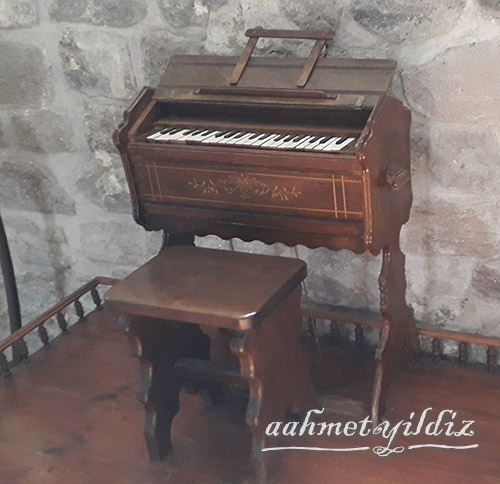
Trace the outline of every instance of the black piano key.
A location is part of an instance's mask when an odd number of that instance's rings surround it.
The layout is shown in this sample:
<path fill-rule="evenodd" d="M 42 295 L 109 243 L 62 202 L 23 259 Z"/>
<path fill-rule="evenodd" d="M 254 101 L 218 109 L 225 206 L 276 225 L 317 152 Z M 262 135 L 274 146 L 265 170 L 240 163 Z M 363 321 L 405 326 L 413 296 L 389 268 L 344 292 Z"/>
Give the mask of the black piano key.
<path fill-rule="evenodd" d="M 197 129 L 192 129 L 190 130 L 183 134 L 188 135 L 189 135 L 195 132 L 196 130 Z"/>
<path fill-rule="evenodd" d="M 309 143 L 312 143 L 317 141 L 322 137 L 320 136 L 316 136 L 318 137 L 314 137 L 309 140 Z"/>
<path fill-rule="evenodd" d="M 263 140 L 268 138 L 273 135 L 272 133 L 268 133 L 266 134 L 265 134 L 259 138 L 258 138 L 259 140 Z"/>
<path fill-rule="evenodd" d="M 345 137 L 347 138 L 339 138 L 336 142 L 336 144 L 340 144 L 347 140 L 349 138 Z"/>
<path fill-rule="evenodd" d="M 228 131 L 230 132 L 226 132 L 228 133 L 224 135 L 224 138 L 229 138 L 233 136 L 239 132 L 233 131 Z"/>
<path fill-rule="evenodd" d="M 262 133 L 254 133 L 253 135 L 249 137 L 249 139 L 253 139 L 257 138 L 257 137 L 262 135 Z"/>
<path fill-rule="evenodd" d="M 166 134 L 170 132 L 171 132 L 177 128 L 171 127 L 169 128 L 167 128 L 160 131 L 160 134 Z"/>
<path fill-rule="evenodd" d="M 295 142 L 299 141 L 305 138 L 307 136 L 305 135 L 299 135 L 294 138 L 293 139 L 294 143 Z"/>
<path fill-rule="evenodd" d="M 176 134 L 182 131 L 185 128 L 176 128 L 174 129 L 168 133 L 171 135 Z"/>
<path fill-rule="evenodd" d="M 332 139 L 332 137 L 328 136 L 326 136 L 322 138 L 318 143 L 319 144 L 323 144 L 327 142 L 327 141 Z"/>
<path fill-rule="evenodd" d="M 294 139 L 295 135 L 289 135 L 285 137 L 283 141 L 285 142 L 292 141 L 290 140 Z"/>
<path fill-rule="evenodd" d="M 204 129 L 199 129 L 195 130 L 189 133 L 185 133 L 188 134 L 192 134 L 194 136 L 199 134 L 205 131 Z"/>
<path fill-rule="evenodd" d="M 284 134 L 281 134 L 283 135 L 279 135 L 272 141 L 279 141 L 283 139 L 288 135 Z"/>
<path fill-rule="evenodd" d="M 225 131 L 221 131 L 217 134 L 214 136 L 218 138 L 223 136 L 229 133 L 231 131 L 227 130 Z"/>

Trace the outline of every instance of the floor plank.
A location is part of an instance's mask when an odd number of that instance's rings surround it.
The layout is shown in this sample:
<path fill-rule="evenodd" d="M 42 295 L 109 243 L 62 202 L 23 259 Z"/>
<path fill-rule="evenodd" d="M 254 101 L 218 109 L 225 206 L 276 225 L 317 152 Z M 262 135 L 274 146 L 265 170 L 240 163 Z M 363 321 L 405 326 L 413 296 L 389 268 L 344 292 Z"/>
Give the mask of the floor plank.
<path fill-rule="evenodd" d="M 0 482 L 12 484 L 166 484 L 241 484 L 250 482 L 251 470 L 248 460 L 250 435 L 243 423 L 245 407 L 244 399 L 234 396 L 221 405 L 206 407 L 199 396 L 181 394 L 181 410 L 174 423 L 173 436 L 175 452 L 162 463 L 149 463 L 142 435 L 143 411 L 135 396 L 139 376 L 137 359 L 131 358 L 127 338 L 116 329 L 116 321 L 105 311 L 93 314 L 88 323 L 80 323 L 45 349 L 32 356 L 30 362 L 15 369 L 12 377 L 0 382 Z M 414 411 L 414 421 L 429 406 L 429 416 L 435 419 L 441 410 L 450 409 L 457 412 L 456 421 L 473 420 L 474 437 L 424 436 L 396 436 L 393 447 L 403 446 L 406 450 L 383 457 L 378 456 L 371 450 L 387 441 L 381 436 L 272 437 L 267 446 L 307 446 L 331 448 L 371 447 L 366 451 L 330 452 L 288 450 L 266 453 L 275 472 L 272 484 L 336 483 L 397 484 L 436 483 L 500 483 L 500 376 L 477 369 L 463 369 L 447 361 L 432 365 L 424 360 L 414 372 L 398 372 L 391 390 L 387 415 L 391 424 L 408 420 Z M 349 372 L 332 369 L 332 385 L 360 394 L 366 393 L 354 376 L 362 370 L 351 361 Z M 479 444 L 478 448 L 463 450 L 432 448 L 408 449 L 409 446 L 428 443 L 455 445 Z M 316 367 L 318 379 L 328 374 L 328 366 L 342 350 L 334 348 L 322 356 L 328 364 Z M 329 415 L 316 418 L 318 422 L 345 422 L 355 417 Z"/>

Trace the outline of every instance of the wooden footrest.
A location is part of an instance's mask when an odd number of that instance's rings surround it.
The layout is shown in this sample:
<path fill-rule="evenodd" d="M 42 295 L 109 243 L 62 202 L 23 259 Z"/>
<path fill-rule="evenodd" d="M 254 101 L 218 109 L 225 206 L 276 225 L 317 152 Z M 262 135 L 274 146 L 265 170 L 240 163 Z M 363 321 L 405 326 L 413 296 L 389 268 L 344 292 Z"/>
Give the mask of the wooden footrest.
<path fill-rule="evenodd" d="M 238 366 L 230 366 L 206 360 L 196 359 L 183 357 L 175 363 L 175 369 L 187 374 L 192 374 L 196 377 L 206 380 L 225 382 L 232 380 L 244 381 Z"/>

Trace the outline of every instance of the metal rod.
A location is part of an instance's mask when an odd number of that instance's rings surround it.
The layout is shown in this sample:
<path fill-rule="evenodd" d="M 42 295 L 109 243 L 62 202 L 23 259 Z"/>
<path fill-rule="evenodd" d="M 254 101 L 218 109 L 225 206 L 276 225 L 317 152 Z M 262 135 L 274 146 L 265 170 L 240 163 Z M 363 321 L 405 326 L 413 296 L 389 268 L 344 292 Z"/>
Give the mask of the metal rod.
<path fill-rule="evenodd" d="M 21 314 L 17 288 L 14 271 L 6 234 L 1 216 L 0 214 L 0 264 L 4 281 L 11 333 L 12 333 L 21 328 Z"/>

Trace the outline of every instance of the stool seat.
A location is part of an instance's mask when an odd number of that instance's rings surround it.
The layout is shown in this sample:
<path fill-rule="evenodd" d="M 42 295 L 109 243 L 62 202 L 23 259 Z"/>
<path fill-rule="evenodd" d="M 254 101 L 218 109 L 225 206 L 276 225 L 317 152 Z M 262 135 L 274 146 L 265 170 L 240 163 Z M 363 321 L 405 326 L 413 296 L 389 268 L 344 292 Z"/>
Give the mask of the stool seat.
<path fill-rule="evenodd" d="M 113 287 L 106 295 L 106 302 L 123 313 L 167 320 L 173 320 L 235 330 L 247 330 L 259 324 L 306 276 L 306 263 L 297 259 L 201 248 L 189 246 L 173 246 L 162 252 Z"/>
<path fill-rule="evenodd" d="M 161 460 L 172 448 L 171 432 L 173 420 L 179 409 L 179 394 L 183 383 L 188 382 L 194 388 L 210 392 L 216 399 L 226 384 L 248 385 L 249 394 L 246 421 L 252 432 L 251 458 L 259 484 L 266 484 L 267 468 L 264 450 L 267 426 L 272 422 L 285 420 L 287 412 L 304 414 L 317 403 L 316 392 L 311 379 L 308 357 L 302 346 L 301 332 L 302 320 L 300 309 L 301 293 L 300 283 L 306 277 L 306 263 L 297 259 L 201 248 L 186 245 L 170 246 L 110 289 L 105 296 L 107 305 L 119 314 L 119 327 L 129 335 L 141 364 L 141 378 L 139 399 L 144 405 L 146 413 L 144 433 L 150 460 Z"/>

